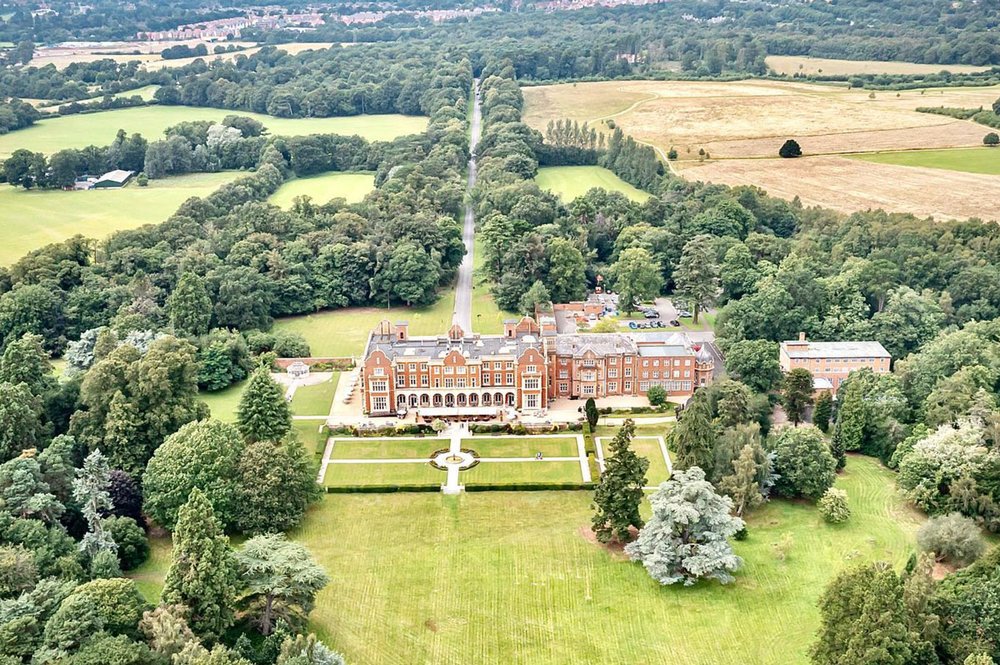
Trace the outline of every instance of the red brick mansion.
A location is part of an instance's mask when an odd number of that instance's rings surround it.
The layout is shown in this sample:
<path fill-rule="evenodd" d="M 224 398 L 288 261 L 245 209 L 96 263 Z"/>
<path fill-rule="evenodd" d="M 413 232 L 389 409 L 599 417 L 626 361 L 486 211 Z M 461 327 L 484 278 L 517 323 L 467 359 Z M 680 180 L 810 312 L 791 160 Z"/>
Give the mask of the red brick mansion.
<path fill-rule="evenodd" d="M 697 387 L 710 383 L 714 370 L 713 356 L 682 333 L 670 332 L 557 334 L 554 330 L 541 330 L 532 317 L 505 321 L 502 335 L 467 334 L 456 324 L 444 336 L 410 337 L 406 323 L 381 322 L 369 336 L 361 371 L 364 412 L 372 416 L 391 415 L 414 409 L 423 417 L 490 417 L 511 409 L 528 414 L 538 413 L 556 399 L 645 395 L 650 386 L 661 384 L 672 398 L 688 398 Z"/>

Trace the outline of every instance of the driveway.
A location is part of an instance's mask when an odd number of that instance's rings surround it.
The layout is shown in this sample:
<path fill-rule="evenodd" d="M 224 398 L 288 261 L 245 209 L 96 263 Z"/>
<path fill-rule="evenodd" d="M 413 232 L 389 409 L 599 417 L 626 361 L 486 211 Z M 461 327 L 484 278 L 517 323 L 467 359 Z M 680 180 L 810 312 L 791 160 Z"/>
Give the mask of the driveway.
<path fill-rule="evenodd" d="M 473 207 L 471 202 L 466 202 L 463 227 L 463 241 L 466 252 L 458 271 L 458 278 L 455 297 L 455 306 L 453 314 L 453 323 L 457 324 L 467 333 L 472 332 L 472 303 L 475 223 Z M 474 82 L 474 100 L 470 140 L 470 159 L 468 165 L 467 193 L 471 191 L 475 184 L 477 175 L 477 169 L 475 151 L 479 141 L 481 132 L 481 113 L 479 95 L 479 79 Z"/>

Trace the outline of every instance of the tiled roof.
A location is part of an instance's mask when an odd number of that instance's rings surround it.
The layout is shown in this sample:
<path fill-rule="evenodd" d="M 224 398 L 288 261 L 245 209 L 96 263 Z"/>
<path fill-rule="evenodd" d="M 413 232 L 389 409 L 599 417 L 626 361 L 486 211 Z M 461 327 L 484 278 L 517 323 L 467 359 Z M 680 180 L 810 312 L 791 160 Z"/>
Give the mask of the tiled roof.
<path fill-rule="evenodd" d="M 514 339 L 496 335 L 476 337 L 466 337 L 460 340 L 451 340 L 447 336 L 429 337 L 411 337 L 406 340 L 397 340 L 387 336 L 372 334 L 364 356 L 366 357 L 376 350 L 381 350 L 389 359 L 423 358 L 439 359 L 444 357 L 453 350 L 457 350 L 468 359 L 476 359 L 493 356 L 507 356 L 518 357 L 530 348 L 541 348 L 537 337 L 526 334 Z"/>

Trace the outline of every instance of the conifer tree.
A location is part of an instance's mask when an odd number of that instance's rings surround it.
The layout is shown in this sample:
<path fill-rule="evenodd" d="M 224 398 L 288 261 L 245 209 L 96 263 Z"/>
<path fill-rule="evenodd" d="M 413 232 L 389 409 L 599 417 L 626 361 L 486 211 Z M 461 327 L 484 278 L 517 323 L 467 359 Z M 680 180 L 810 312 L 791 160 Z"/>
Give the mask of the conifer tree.
<path fill-rule="evenodd" d="M 639 457 L 630 447 L 634 432 L 634 421 L 627 419 L 612 441 L 606 463 L 594 496 L 595 514 L 592 523 L 593 531 L 600 542 L 608 542 L 614 539 L 621 543 L 630 540 L 630 527 L 642 528 L 643 524 L 639 511 L 649 463 L 647 459 Z"/>
<path fill-rule="evenodd" d="M 592 433 L 597 425 L 599 420 L 600 414 L 593 397 L 587 399 L 585 406 L 585 416 Z"/>
<path fill-rule="evenodd" d="M 815 426 L 825 433 L 828 431 L 832 412 L 832 394 L 828 391 L 823 391 L 816 399 L 812 419 Z"/>
<path fill-rule="evenodd" d="M 678 416 L 677 423 L 671 432 L 670 439 L 677 458 L 675 466 L 679 469 L 686 469 L 696 466 L 706 469 L 712 469 L 714 465 L 714 451 L 717 435 L 713 422 L 712 411 L 709 401 L 708 391 L 698 390 L 687 407 Z"/>
<path fill-rule="evenodd" d="M 181 276 L 167 301 L 167 305 L 171 323 L 178 332 L 190 335 L 200 335 L 208 332 L 212 311 L 212 303 L 203 279 L 194 273 L 186 272 Z"/>
<path fill-rule="evenodd" d="M 833 438 L 834 447 L 839 451 L 855 451 L 861 449 L 865 436 L 866 425 L 868 418 L 868 407 L 865 402 L 864 390 L 860 381 L 848 381 L 844 389 L 834 429 Z M 838 468 L 842 468 L 842 464 L 838 464 Z"/>
<path fill-rule="evenodd" d="M 81 507 L 81 511 L 88 524 L 88 530 L 80 543 L 80 549 L 92 559 L 101 551 L 117 552 L 117 545 L 110 534 L 104 527 L 104 514 L 114 509 L 108 490 L 110 483 L 110 469 L 106 459 L 100 450 L 94 450 L 84 461 L 82 468 L 78 470 L 72 485 L 73 500 Z"/>
<path fill-rule="evenodd" d="M 238 409 L 238 425 L 241 432 L 248 442 L 259 441 L 279 441 L 291 430 L 291 414 L 282 389 L 271 377 L 266 367 L 262 366 L 253 373 L 240 401 Z"/>
<path fill-rule="evenodd" d="M 192 490 L 188 501 L 180 510 L 178 522 L 173 534 L 172 562 L 167 573 L 161 601 L 166 604 L 182 604 L 190 610 L 188 624 L 194 633 L 205 640 L 214 641 L 233 623 L 233 606 L 236 595 L 236 568 L 228 538 L 222 532 L 215 518 L 211 503 L 198 488 Z"/>

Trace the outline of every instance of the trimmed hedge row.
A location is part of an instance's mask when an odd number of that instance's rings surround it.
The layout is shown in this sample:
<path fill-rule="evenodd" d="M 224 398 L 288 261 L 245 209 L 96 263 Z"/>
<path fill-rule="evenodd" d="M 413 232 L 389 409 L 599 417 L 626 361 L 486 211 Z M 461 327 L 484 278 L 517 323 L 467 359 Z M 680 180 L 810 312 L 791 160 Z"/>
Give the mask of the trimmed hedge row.
<path fill-rule="evenodd" d="M 335 436 L 378 437 L 391 437 L 395 436 L 408 437 L 416 436 L 435 435 L 435 433 L 430 425 L 424 424 L 407 424 L 403 425 L 392 425 L 384 427 L 374 428 L 342 427 L 331 428 L 328 435 Z"/>
<path fill-rule="evenodd" d="M 426 485 L 410 484 L 386 484 L 384 485 L 361 485 L 327 486 L 325 489 L 326 493 L 331 494 L 374 493 L 423 492 L 441 492 L 441 484 Z"/>
<path fill-rule="evenodd" d="M 504 491 L 571 491 L 592 490 L 596 488 L 597 483 L 553 483 L 515 483 L 493 484 L 465 484 L 465 490 L 469 492 Z M 325 488 L 327 494 L 343 494 L 362 493 L 439 492 L 441 488 L 440 484 L 429 485 L 407 484 L 389 484 L 385 485 L 359 485 L 329 486 Z"/>

